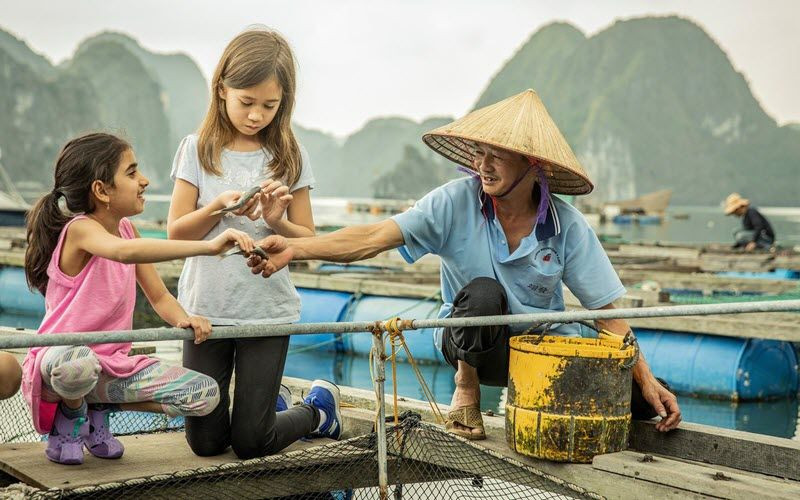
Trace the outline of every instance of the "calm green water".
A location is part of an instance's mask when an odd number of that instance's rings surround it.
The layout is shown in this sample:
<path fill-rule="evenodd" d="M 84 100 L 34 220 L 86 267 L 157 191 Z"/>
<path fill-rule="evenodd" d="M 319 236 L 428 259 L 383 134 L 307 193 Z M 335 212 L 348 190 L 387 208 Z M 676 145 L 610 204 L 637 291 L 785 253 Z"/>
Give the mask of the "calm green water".
<path fill-rule="evenodd" d="M 720 207 L 688 206 L 678 206 L 669 208 L 664 223 L 656 225 L 620 224 L 608 223 L 594 226 L 599 234 L 616 235 L 630 242 L 714 243 L 731 243 L 733 232 L 740 228 L 740 219 L 734 216 L 725 216 Z M 336 226 L 368 223 L 380 221 L 387 217 L 358 213 L 347 213 L 347 200 L 342 198 L 312 198 L 312 206 L 315 220 L 318 225 L 329 225 Z M 761 211 L 770 221 L 776 233 L 779 244 L 785 246 L 800 245 L 800 208 L 764 207 Z M 169 201 L 169 197 L 153 195 L 148 198 L 144 213 L 138 217 L 148 220 L 166 220 Z M 676 215 L 689 217 L 685 219 L 677 219 Z"/>
<path fill-rule="evenodd" d="M 711 243 L 733 243 L 732 235 L 741 225 L 740 219 L 734 216 L 725 216 L 719 207 L 678 207 L 670 207 L 663 224 L 657 225 L 619 224 L 608 223 L 600 225 L 595 228 L 601 234 L 619 235 L 627 241 L 634 242 Z M 800 208 L 784 208 L 767 207 L 759 209 L 770 222 L 776 234 L 778 244 L 785 246 L 800 245 Z M 688 219 L 676 219 L 674 215 L 688 215 Z"/>

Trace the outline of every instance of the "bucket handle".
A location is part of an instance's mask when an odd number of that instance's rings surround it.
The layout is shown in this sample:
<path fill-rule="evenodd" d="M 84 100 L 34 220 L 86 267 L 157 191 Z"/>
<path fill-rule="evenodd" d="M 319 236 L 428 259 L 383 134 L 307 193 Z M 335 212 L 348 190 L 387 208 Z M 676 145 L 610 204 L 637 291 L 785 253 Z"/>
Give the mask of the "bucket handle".
<path fill-rule="evenodd" d="M 634 348 L 634 353 L 629 360 L 623 361 L 620 365 L 621 368 L 625 370 L 630 369 L 638 362 L 640 354 L 640 350 L 638 342 L 632 330 L 629 330 L 624 337 L 621 345 L 620 350 L 624 350 L 631 346 L 635 347 Z"/>
<path fill-rule="evenodd" d="M 542 330 L 531 342 L 534 345 L 538 345 L 549 330 L 553 324 L 551 321 L 546 323 L 540 323 L 534 324 L 524 331 L 521 335 L 529 335 L 535 333 L 534 330 L 536 328 L 543 325 L 544 327 Z"/>

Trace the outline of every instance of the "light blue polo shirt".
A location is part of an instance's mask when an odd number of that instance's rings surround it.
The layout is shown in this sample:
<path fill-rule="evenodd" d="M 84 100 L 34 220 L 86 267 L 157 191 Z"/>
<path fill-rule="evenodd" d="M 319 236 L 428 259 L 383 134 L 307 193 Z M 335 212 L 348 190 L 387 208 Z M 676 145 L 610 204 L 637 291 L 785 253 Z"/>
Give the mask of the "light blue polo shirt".
<path fill-rule="evenodd" d="M 439 255 L 441 259 L 441 282 L 443 303 L 439 318 L 449 316 L 455 295 L 472 280 L 479 277 L 494 278 L 505 288 L 511 314 L 564 311 L 562 280 L 587 310 L 607 305 L 625 294 L 625 290 L 596 235 L 580 212 L 564 201 L 552 196 L 545 222 L 534 226 L 532 233 L 522 239 L 518 248 L 511 254 L 501 225 L 488 208 L 488 219 L 481 211 L 479 181 L 472 178 L 462 178 L 448 183 L 432 191 L 405 212 L 391 217 L 401 229 L 406 244 L 398 249 L 408 263 L 412 263 L 428 253 Z M 559 333 L 578 336 L 580 329 L 573 324 L 555 328 Z M 437 332 L 436 344 L 441 350 L 441 332 Z M 513 331 L 523 331 L 526 327 L 518 326 Z"/>

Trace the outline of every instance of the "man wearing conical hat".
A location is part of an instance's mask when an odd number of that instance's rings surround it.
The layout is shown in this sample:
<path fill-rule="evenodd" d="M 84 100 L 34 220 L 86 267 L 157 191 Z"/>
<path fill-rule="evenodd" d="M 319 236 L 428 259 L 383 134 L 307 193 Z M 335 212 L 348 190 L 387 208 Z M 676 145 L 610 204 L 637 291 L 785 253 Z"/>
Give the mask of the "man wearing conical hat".
<path fill-rule="evenodd" d="M 775 241 L 775 233 L 769 221 L 754 207 L 752 207 L 749 200 L 743 197 L 738 193 L 732 193 L 726 198 L 724 210 L 726 215 L 735 215 L 742 218 L 742 229 L 734 233 L 734 248 L 741 248 L 748 252 L 756 250 L 767 250 L 771 248 Z"/>
<path fill-rule="evenodd" d="M 368 258 L 397 246 L 409 264 L 429 253 L 441 256 L 442 306 L 439 317 L 458 317 L 564 311 L 562 281 L 587 309 L 613 308 L 612 303 L 626 292 L 593 230 L 575 208 L 549 193 L 586 194 L 594 187 L 534 91 L 530 90 L 473 112 L 463 118 L 425 134 L 422 139 L 430 148 L 466 169 L 470 176 L 450 182 L 428 193 L 409 210 L 377 224 L 348 227 L 321 237 L 289 239 L 295 258 L 349 262 Z M 480 384 L 507 386 L 510 336 L 522 333 L 520 329 L 503 326 L 479 327 L 446 328 L 436 333 L 436 344 L 447 361 L 456 369 L 456 385 L 446 426 L 449 431 L 470 439 L 485 438 L 480 408 Z M 681 420 L 676 398 L 653 376 L 643 357 L 635 366 L 632 411 L 635 418 L 663 417 L 656 427 L 660 431 L 672 430 Z M 623 335 L 631 330 L 624 320 L 597 320 L 597 326 Z M 570 335 L 578 335 L 575 325 L 561 325 L 555 332 Z M 256 257 L 247 262 L 258 273 L 263 265 Z"/>

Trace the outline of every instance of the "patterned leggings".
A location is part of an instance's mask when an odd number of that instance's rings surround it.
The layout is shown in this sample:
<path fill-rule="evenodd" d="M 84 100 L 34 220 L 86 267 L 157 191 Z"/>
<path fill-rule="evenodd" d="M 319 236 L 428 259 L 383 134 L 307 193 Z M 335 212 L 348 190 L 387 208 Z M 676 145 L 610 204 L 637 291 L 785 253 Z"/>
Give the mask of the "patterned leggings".
<path fill-rule="evenodd" d="M 47 348 L 41 363 L 42 389 L 42 400 L 54 402 L 64 399 L 86 399 L 87 403 L 117 403 L 153 402 L 160 403 L 164 413 L 169 416 L 206 416 L 217 406 L 220 396 L 217 382 L 211 377 L 182 367 L 166 365 L 160 362 L 152 364 L 127 378 L 117 378 L 102 372 L 100 364 L 92 350 L 85 346 L 61 346 Z"/>

